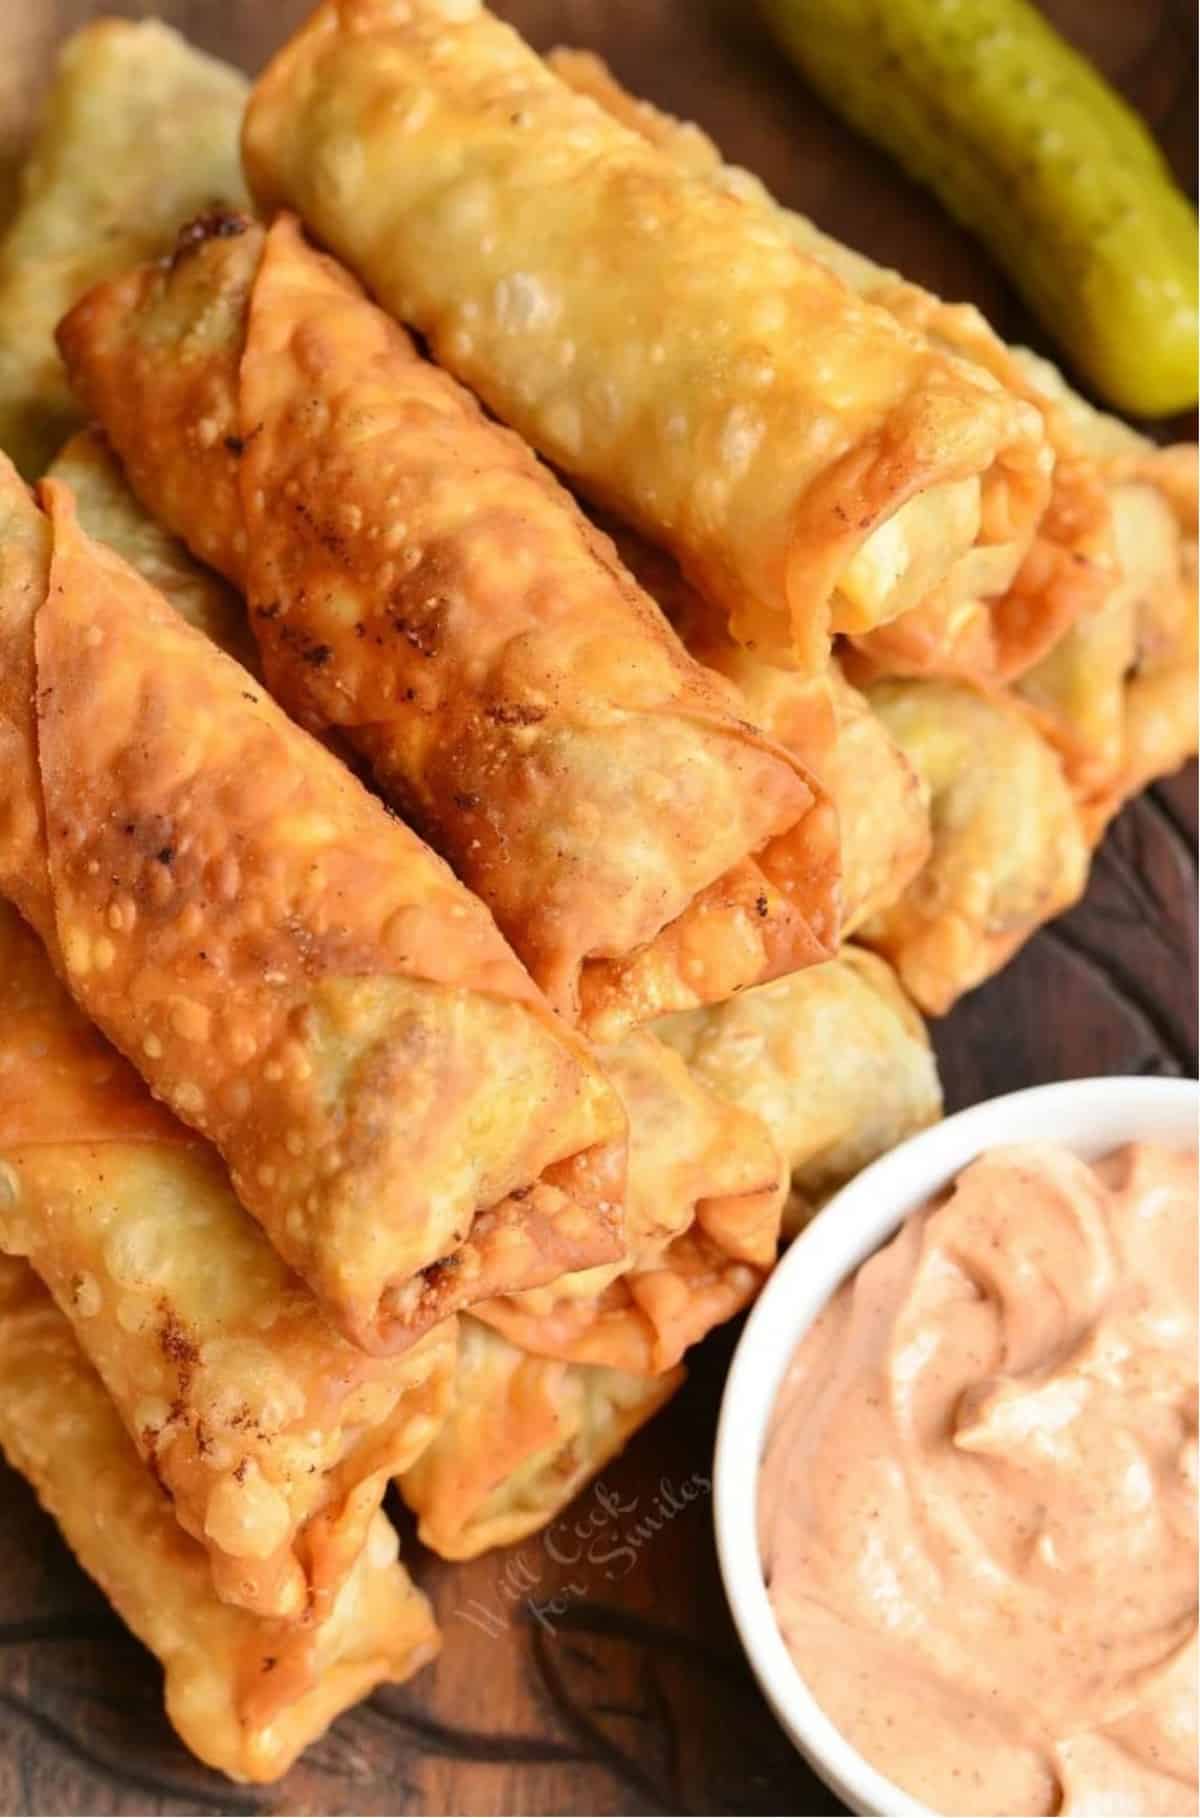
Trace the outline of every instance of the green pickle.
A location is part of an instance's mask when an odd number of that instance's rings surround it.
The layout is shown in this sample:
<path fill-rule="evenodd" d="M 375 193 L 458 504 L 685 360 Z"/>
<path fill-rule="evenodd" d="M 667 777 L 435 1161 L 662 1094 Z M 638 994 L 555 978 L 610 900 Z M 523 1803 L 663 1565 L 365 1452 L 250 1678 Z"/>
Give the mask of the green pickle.
<path fill-rule="evenodd" d="M 935 191 L 949 212 L 983 239 L 1079 372 L 1108 403 L 1136 415 L 1157 416 L 1191 407 L 1197 400 L 1197 219 L 1148 129 L 1089 63 L 1068 46 L 1028 0 L 759 0 L 779 42 L 830 106 L 894 155 L 912 175 Z"/>

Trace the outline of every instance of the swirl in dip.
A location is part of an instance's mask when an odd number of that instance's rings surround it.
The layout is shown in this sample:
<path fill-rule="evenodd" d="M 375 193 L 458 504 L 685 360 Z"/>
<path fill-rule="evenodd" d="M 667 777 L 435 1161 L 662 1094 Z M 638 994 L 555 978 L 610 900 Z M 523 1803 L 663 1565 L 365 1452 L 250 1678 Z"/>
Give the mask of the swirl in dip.
<path fill-rule="evenodd" d="M 883 1773 L 932 1809 L 951 1814 L 1186 1814 L 1196 1809 L 1196 1508 L 1197 1167 L 1195 1154 L 1146 1145 L 1124 1148 L 1092 1166 L 1055 1147 L 1006 1147 L 975 1161 L 946 1196 L 916 1213 L 839 1291 L 802 1340 L 775 1406 L 759 1487 L 760 1543 L 770 1597 L 787 1646 L 813 1694 L 846 1738 Z"/>

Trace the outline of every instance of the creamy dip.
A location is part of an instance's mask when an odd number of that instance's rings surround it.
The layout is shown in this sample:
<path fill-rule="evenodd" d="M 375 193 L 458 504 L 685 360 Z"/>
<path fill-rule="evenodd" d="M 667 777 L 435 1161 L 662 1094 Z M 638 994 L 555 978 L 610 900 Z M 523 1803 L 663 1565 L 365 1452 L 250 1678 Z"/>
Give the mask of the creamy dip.
<path fill-rule="evenodd" d="M 1009 1147 L 984 1156 L 962 1174 L 952 1191 L 918 1213 L 843 1286 L 800 1343 L 775 1409 L 759 1486 L 760 1544 L 771 1601 L 789 1650 L 813 1694 L 846 1738 L 891 1780 L 937 1811 L 953 1814 L 1187 1814 L 1196 1813 L 1196 1504 L 1197 1174 L 1196 1155 L 1148 1145 L 1126 1147 L 1093 1166 L 1053 1147 Z"/>

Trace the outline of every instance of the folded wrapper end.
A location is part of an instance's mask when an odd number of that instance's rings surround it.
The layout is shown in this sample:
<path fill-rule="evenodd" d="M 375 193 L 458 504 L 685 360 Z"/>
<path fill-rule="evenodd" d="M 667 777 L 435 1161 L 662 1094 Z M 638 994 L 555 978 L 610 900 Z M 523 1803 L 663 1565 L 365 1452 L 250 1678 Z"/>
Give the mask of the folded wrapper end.
<path fill-rule="evenodd" d="M 420 1539 L 444 1559 L 466 1560 L 494 1547 L 511 1545 L 546 1526 L 682 1385 L 685 1373 L 681 1366 L 659 1375 L 645 1376 L 531 1356 L 473 1319 L 465 1318 L 454 1402 L 445 1423 L 418 1463 L 397 1481 L 402 1499 L 417 1514 Z"/>
<path fill-rule="evenodd" d="M 715 1326 L 731 1318 L 754 1298 L 775 1261 L 788 1175 L 783 1156 L 763 1121 L 691 1074 L 681 1057 L 643 1029 L 599 1052 L 629 1116 L 630 1136 L 625 1257 L 621 1262 L 568 1275 L 545 1287 L 477 1303 L 474 1315 L 527 1352 L 639 1375 L 667 1372 Z"/>
<path fill-rule="evenodd" d="M 998 971 L 1037 928 L 1078 901 L 1086 888 L 1091 856 L 1087 828 L 1057 753 L 1018 701 L 956 682 L 894 678 L 868 688 L 867 702 L 924 780 L 931 803 L 932 848 L 926 864 L 901 895 L 860 926 L 858 938 L 893 964 L 906 991 L 927 1014 L 944 1015 L 961 995 Z"/>

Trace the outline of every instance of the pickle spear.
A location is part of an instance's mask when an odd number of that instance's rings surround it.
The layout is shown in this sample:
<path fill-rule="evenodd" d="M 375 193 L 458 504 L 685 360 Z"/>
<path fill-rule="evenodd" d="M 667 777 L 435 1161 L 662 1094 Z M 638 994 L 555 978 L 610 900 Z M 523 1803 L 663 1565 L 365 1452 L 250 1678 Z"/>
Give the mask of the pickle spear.
<path fill-rule="evenodd" d="M 761 9 L 780 44 L 831 107 L 894 155 L 912 175 L 933 189 L 949 212 L 983 239 L 1078 371 L 1107 402 L 1135 415 L 1156 416 L 1191 407 L 1197 400 L 1197 224 L 1195 210 L 1173 182 L 1167 163 L 1143 122 L 1027 0 L 760 0 Z"/>

